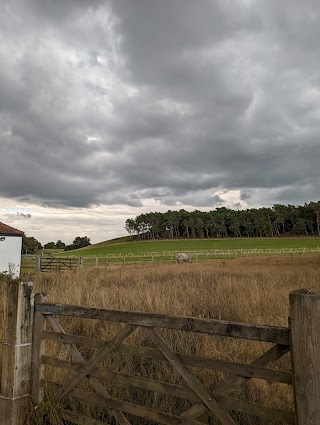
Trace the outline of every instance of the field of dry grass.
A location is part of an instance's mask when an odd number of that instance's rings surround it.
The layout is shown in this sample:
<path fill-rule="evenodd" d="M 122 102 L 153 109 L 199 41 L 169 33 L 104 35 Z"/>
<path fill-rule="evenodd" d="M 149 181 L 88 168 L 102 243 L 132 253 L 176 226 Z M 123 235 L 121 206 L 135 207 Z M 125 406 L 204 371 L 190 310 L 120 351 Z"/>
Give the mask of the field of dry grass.
<path fill-rule="evenodd" d="M 305 288 L 320 292 L 320 257 L 312 256 L 291 259 L 287 257 L 243 258 L 224 262 L 214 261 L 193 264 L 139 265 L 105 269 L 87 269 L 82 272 L 46 273 L 23 277 L 34 280 L 36 292 L 46 292 L 49 302 L 54 302 L 126 310 L 163 313 L 175 315 L 222 319 L 259 324 L 287 326 L 288 312 L 288 295 L 291 290 Z M 161 333 L 175 351 L 226 360 L 248 363 L 268 349 L 271 344 L 224 338 L 177 331 L 162 330 Z M 137 359 L 114 354 L 104 364 L 118 371 L 183 385 L 181 378 L 166 364 L 152 360 Z M 274 407 L 292 408 L 292 389 L 286 385 L 252 379 L 242 390 L 238 390 L 231 395 Z M 106 386 L 113 396 L 166 410 L 177 415 L 190 406 L 188 401 L 140 390 L 117 387 L 111 382 Z M 99 338 L 110 339 L 121 325 L 91 320 L 70 318 L 60 320 L 67 332 Z M 203 370 L 194 370 L 198 377 L 209 387 L 220 383 L 227 378 L 227 374 Z M 47 378 L 58 382 L 64 382 L 70 373 L 47 367 Z M 47 347 L 49 355 L 67 359 L 60 343 L 48 342 Z M 108 415 L 100 409 L 84 406 L 83 412 L 114 423 Z M 242 415 L 237 415 L 238 424 L 270 424 L 274 423 Z M 149 345 L 146 337 L 139 329 L 130 338 L 130 343 Z M 285 370 L 290 367 L 290 357 L 286 355 L 271 366 Z M 219 424 L 211 417 L 202 416 L 202 420 L 208 424 Z M 86 358 L 95 353 L 92 348 L 81 352 Z M 57 424 L 52 408 L 50 423 Z M 140 419 L 131 423 L 140 424 L 151 424 Z M 38 423 L 34 417 L 29 423 Z M 73 408 L 80 409 L 75 403 Z"/>

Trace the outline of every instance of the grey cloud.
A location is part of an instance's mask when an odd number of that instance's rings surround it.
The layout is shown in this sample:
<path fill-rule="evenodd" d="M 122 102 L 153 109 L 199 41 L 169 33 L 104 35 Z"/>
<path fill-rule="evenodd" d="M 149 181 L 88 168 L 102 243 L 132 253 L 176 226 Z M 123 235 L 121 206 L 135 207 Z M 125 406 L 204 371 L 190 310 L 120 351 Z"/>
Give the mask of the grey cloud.
<path fill-rule="evenodd" d="M 178 67 L 184 57 L 194 57 L 195 65 L 202 49 L 209 49 L 233 35 L 237 35 L 247 27 L 249 32 L 252 27 L 256 27 L 255 18 L 247 9 L 241 6 L 241 2 L 234 2 L 231 8 L 226 6 L 225 2 L 204 0 L 200 6 L 191 0 L 178 0 L 172 1 L 166 0 L 161 2 L 149 1 L 131 2 L 126 0 L 112 1 L 113 9 L 119 18 L 119 31 L 122 35 L 124 53 L 130 64 L 130 70 L 134 79 L 142 84 L 158 82 L 167 78 L 183 81 L 188 69 L 178 71 Z"/>
<path fill-rule="evenodd" d="M 12 213 L 14 212 L 10 212 L 8 213 L 2 213 L 1 216 L 2 216 L 4 220 L 8 220 L 9 222 L 13 222 L 16 220 L 22 220 L 31 219 L 33 214 L 20 212 Z"/>
<path fill-rule="evenodd" d="M 257 203 L 264 197 L 265 202 L 278 201 L 301 202 L 301 196 L 315 198 L 319 181 L 318 163 L 320 155 L 319 135 L 320 93 L 319 81 L 320 49 L 317 41 L 320 35 L 320 6 L 311 1 L 304 5 L 297 1 L 243 2 L 203 1 L 202 6 L 191 0 L 157 1 L 116 0 L 108 2 L 61 1 L 55 2 L 35 0 L 28 3 L 13 0 L 3 2 L 0 11 L 0 195 L 53 206 L 74 207 L 116 203 L 141 208 L 144 199 L 151 198 L 169 206 L 186 205 L 204 207 L 220 206 L 223 201 L 215 192 L 225 189 L 241 189 L 240 199 L 250 204 Z"/>
<path fill-rule="evenodd" d="M 221 206 L 225 202 L 220 196 L 216 194 L 211 190 L 202 190 L 194 191 L 190 190 L 182 195 L 178 191 L 166 194 L 161 196 L 161 204 L 164 205 L 178 208 L 182 206 L 192 207 L 196 206 L 200 208 L 206 208 L 213 209 Z"/>
<path fill-rule="evenodd" d="M 315 201 L 315 202 L 319 200 L 319 193 L 318 188 L 311 185 L 298 185 L 300 186 L 281 188 L 275 192 L 270 196 L 272 203 L 277 203 L 294 204 L 303 205 L 308 199 L 308 202 Z M 318 179 L 318 186 L 320 183 L 320 179 Z"/>
<path fill-rule="evenodd" d="M 219 195 L 215 194 L 212 198 L 212 202 L 216 203 L 217 204 L 223 203 L 224 202 L 223 200 Z"/>
<path fill-rule="evenodd" d="M 17 217 L 22 218 L 30 219 L 32 216 L 30 213 L 26 214 L 25 214 L 21 212 L 17 212 Z"/>
<path fill-rule="evenodd" d="M 240 199 L 244 201 L 248 199 L 250 199 L 251 195 L 249 193 L 241 192 L 240 197 Z"/>

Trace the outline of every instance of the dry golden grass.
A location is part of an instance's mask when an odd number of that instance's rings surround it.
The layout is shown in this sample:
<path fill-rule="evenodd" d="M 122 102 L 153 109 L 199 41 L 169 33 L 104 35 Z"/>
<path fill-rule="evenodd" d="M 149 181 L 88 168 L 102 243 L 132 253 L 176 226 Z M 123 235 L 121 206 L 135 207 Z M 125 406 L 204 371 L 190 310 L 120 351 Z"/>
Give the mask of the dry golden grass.
<path fill-rule="evenodd" d="M 192 264 L 148 264 L 105 269 L 89 269 L 82 272 L 39 274 L 32 276 L 36 292 L 46 292 L 49 302 L 81 305 L 112 309 L 164 313 L 175 315 L 220 319 L 259 324 L 287 326 L 288 314 L 288 294 L 295 289 L 306 288 L 320 292 L 320 260 L 318 256 L 292 258 L 284 257 L 244 258 L 224 262 L 214 261 Z M 239 362 L 249 363 L 269 348 L 271 344 L 167 330 L 160 330 L 161 334 L 175 351 Z M 114 354 L 102 365 L 109 366 L 114 370 L 181 385 L 185 385 L 182 380 L 166 363 Z M 288 409 L 292 407 L 292 389 L 286 385 L 271 383 L 259 380 L 253 380 L 240 390 L 234 391 L 231 395 L 275 407 Z M 113 396 L 178 414 L 190 406 L 188 401 L 130 388 L 117 388 L 112 382 L 105 385 Z M 112 337 L 120 325 L 93 320 L 70 318 L 60 318 L 67 332 L 104 339 Z M 226 379 L 227 374 L 203 370 L 194 370 L 198 377 L 210 388 Z M 71 373 L 47 367 L 46 378 L 63 383 Z M 68 358 L 60 343 L 48 342 L 47 349 L 49 354 L 64 359 Z M 114 423 L 102 409 L 83 406 L 83 412 Z M 150 345 L 142 330 L 137 330 L 129 339 L 130 343 Z M 237 415 L 237 422 L 243 424 L 272 424 L 273 422 Z M 282 369 L 289 369 L 290 357 L 286 355 L 271 366 Z M 83 349 L 82 354 L 87 358 L 94 354 L 94 349 Z M 203 416 L 204 424 L 218 424 L 213 418 Z M 150 424 L 142 419 L 136 419 L 135 424 Z M 48 423 L 57 424 L 58 420 L 52 416 Z M 73 407 L 79 411 L 80 407 L 74 403 Z"/>

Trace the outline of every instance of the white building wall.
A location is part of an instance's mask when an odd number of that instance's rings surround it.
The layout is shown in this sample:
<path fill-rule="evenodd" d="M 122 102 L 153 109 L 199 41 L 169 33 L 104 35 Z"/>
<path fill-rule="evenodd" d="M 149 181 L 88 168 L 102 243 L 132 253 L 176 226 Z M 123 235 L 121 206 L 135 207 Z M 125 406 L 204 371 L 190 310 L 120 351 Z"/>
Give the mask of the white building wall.
<path fill-rule="evenodd" d="M 20 276 L 21 256 L 22 237 L 12 236 L 0 236 L 0 273 L 12 273 L 13 277 L 17 278 Z"/>

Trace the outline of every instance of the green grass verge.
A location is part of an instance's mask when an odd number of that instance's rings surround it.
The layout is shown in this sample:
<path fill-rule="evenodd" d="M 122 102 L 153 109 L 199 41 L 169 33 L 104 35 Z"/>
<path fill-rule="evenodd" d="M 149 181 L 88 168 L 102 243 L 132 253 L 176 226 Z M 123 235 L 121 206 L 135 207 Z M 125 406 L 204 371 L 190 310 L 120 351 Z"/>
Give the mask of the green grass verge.
<path fill-rule="evenodd" d="M 264 249 L 303 248 L 312 249 L 320 247 L 320 237 L 298 237 L 296 238 L 252 238 L 201 240 L 168 240 L 158 241 L 136 242 L 114 243 L 111 245 L 102 246 L 102 243 L 78 250 L 61 253 L 58 254 L 68 257 L 75 256 L 105 256 L 109 254 L 120 255 L 132 254 L 133 255 L 155 252 L 155 253 L 169 251 L 179 252 L 190 251 L 215 250 L 254 249 Z"/>

